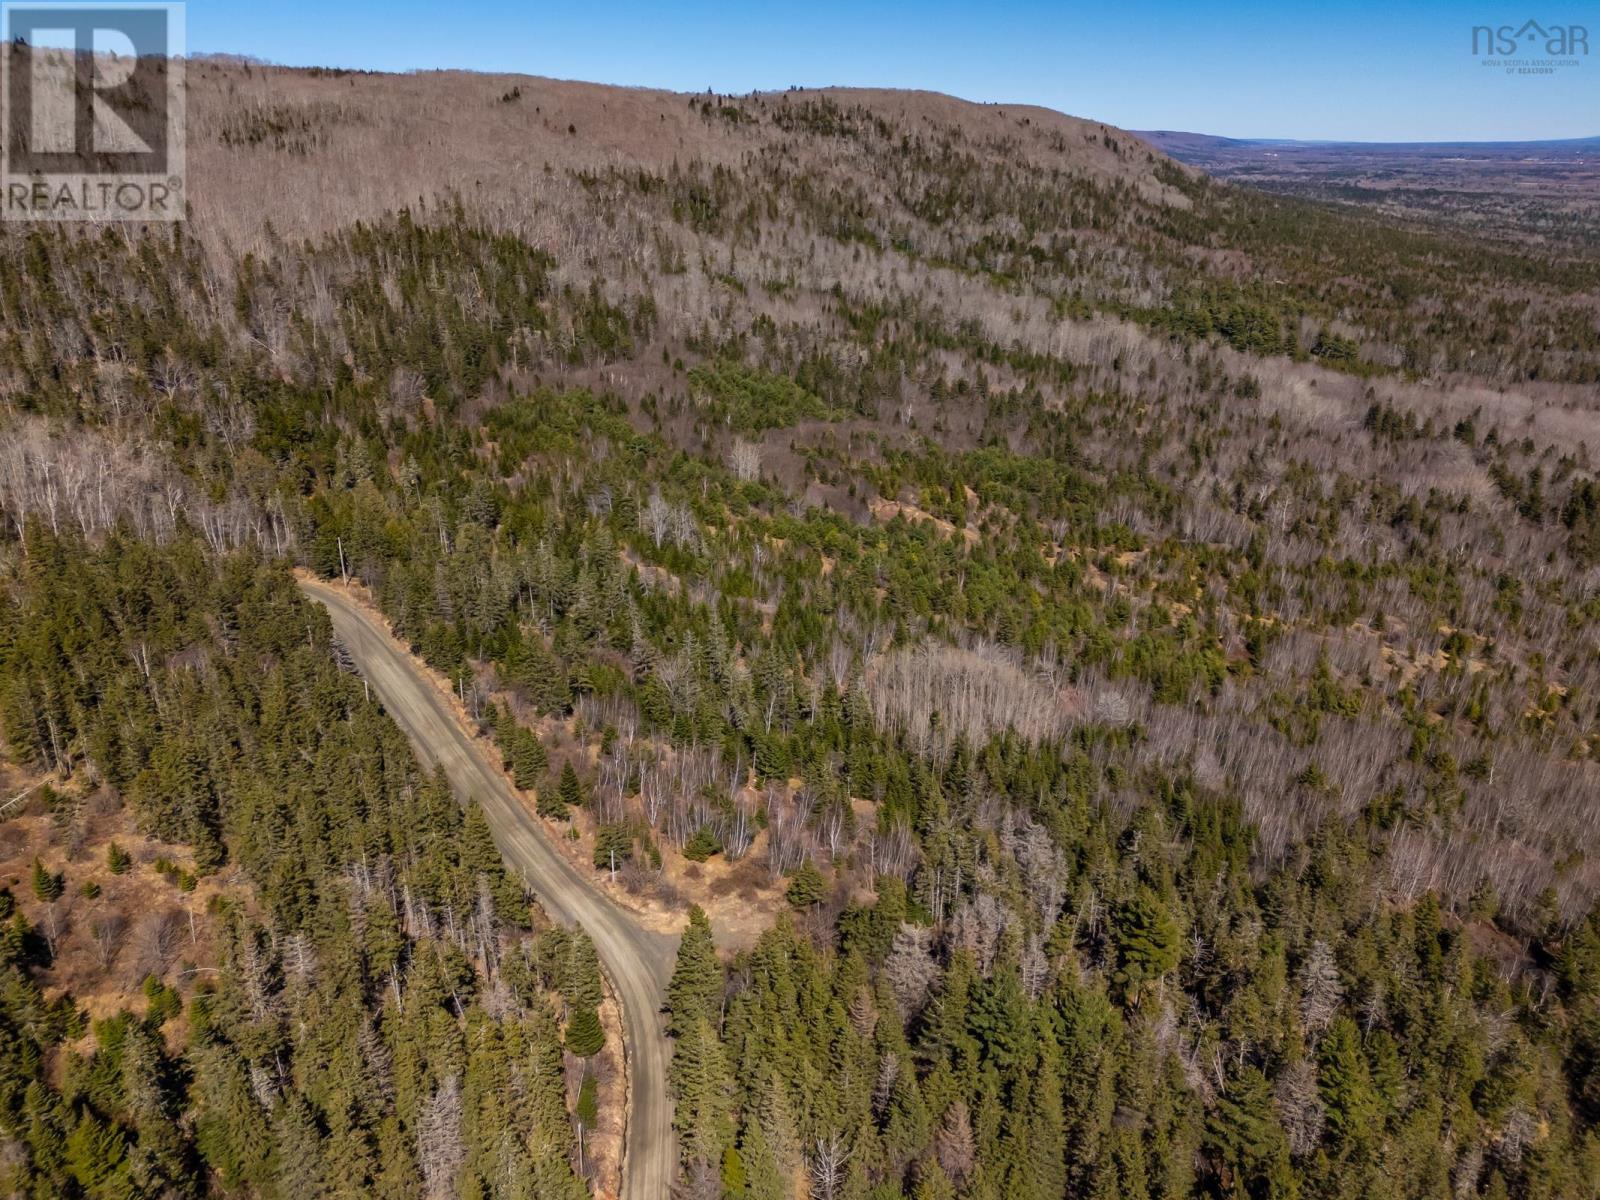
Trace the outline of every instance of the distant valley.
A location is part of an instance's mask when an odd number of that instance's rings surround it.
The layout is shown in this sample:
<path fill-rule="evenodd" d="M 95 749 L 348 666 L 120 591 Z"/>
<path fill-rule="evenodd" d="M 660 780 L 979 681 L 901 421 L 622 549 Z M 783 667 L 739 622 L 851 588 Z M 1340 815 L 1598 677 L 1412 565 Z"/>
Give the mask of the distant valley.
<path fill-rule="evenodd" d="M 1177 160 L 1227 180 L 1292 195 L 1375 206 L 1412 217 L 1466 223 L 1479 230 L 1593 244 L 1600 222 L 1600 136 L 1571 139 L 1510 141 L 1354 142 L 1232 138 L 1188 132 L 1142 131 L 1140 137 Z"/>

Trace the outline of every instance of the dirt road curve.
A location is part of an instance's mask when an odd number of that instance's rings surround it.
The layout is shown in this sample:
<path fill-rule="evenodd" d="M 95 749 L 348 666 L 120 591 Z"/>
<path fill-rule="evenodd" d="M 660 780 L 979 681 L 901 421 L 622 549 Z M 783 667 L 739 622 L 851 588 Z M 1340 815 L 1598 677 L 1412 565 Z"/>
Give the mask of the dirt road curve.
<path fill-rule="evenodd" d="M 664 1200 L 670 1193 L 675 1161 L 666 1079 L 669 1051 L 660 1016 L 663 991 L 674 961 L 676 939 L 640 928 L 625 911 L 597 891 L 547 843 L 535 817 L 526 810 L 499 773 L 487 763 L 446 702 L 408 654 L 370 613 L 350 601 L 338 588 L 302 579 L 301 588 L 328 609 L 336 633 L 388 711 L 429 765 L 441 764 L 458 796 L 475 798 L 483 807 L 494 836 L 508 864 L 526 879 L 548 912 L 565 923 L 580 925 L 589 933 L 622 1003 L 632 1108 L 627 1126 L 623 1178 L 623 1200 Z"/>

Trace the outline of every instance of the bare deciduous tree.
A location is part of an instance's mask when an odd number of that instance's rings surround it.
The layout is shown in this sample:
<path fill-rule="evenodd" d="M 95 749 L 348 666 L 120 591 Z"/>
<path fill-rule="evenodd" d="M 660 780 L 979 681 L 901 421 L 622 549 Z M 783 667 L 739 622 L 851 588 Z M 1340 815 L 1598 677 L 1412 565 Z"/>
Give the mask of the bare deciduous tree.
<path fill-rule="evenodd" d="M 931 932 L 924 927 L 903 923 L 896 932 L 884 969 L 902 1016 L 908 1019 L 920 1012 L 940 972 L 931 952 Z"/>
<path fill-rule="evenodd" d="M 1319 1095 L 1316 1067 L 1303 1057 L 1287 1065 L 1279 1075 L 1275 1086 L 1274 1103 L 1288 1140 L 1291 1153 L 1298 1157 L 1311 1153 L 1320 1144 L 1325 1118 L 1322 1102 Z"/>
<path fill-rule="evenodd" d="M 457 1078 L 451 1074 L 421 1106 L 417 1122 L 417 1154 L 427 1200 L 449 1200 L 456 1195 L 456 1178 L 465 1159 L 461 1128 L 462 1104 Z"/>
<path fill-rule="evenodd" d="M 965 1103 L 958 1099 L 945 1112 L 935 1136 L 934 1147 L 936 1157 L 943 1171 L 957 1187 L 963 1186 L 971 1175 L 976 1164 L 976 1146 L 969 1113 Z"/>
<path fill-rule="evenodd" d="M 815 1140 L 806 1161 L 811 1184 L 813 1200 L 836 1200 L 840 1193 L 845 1177 L 845 1168 L 851 1152 L 842 1134 L 835 1132 Z"/>
<path fill-rule="evenodd" d="M 990 892 L 980 890 L 970 899 L 963 902 L 955 911 L 948 936 L 951 945 L 960 947 L 970 953 L 980 970 L 987 976 L 991 971 L 1005 931 L 1015 920 L 1015 914 Z"/>
<path fill-rule="evenodd" d="M 1030 741 L 1059 736 L 1069 725 L 1069 714 L 1058 687 L 1026 671 L 1015 653 L 982 641 L 969 650 L 934 644 L 894 651 L 869 665 L 867 683 L 876 719 L 885 727 L 903 729 L 919 752 L 944 754 L 957 734 L 965 736 L 970 744 L 980 745 L 993 734 L 1009 728 Z"/>
<path fill-rule="evenodd" d="M 126 958 L 129 979 L 135 983 L 150 975 L 160 976 L 165 973 L 180 942 L 183 922 L 177 910 L 165 909 L 147 913 L 139 919 L 134 928 Z"/>
<path fill-rule="evenodd" d="M 1343 997 L 1343 989 L 1338 968 L 1330 948 L 1326 942 L 1319 940 L 1312 944 L 1301 971 L 1301 1015 L 1303 1024 L 1308 1033 L 1315 1036 L 1326 1030 L 1337 1014 Z"/>
<path fill-rule="evenodd" d="M 729 465 L 737 478 L 745 482 L 753 482 L 759 479 L 760 475 L 762 459 L 760 446 L 737 437 L 733 443 L 729 453 Z"/>
<path fill-rule="evenodd" d="M 98 964 L 102 970 L 109 970 L 119 952 L 126 929 L 126 921 L 120 913 L 112 911 L 96 916 L 90 923 L 91 936 Z"/>

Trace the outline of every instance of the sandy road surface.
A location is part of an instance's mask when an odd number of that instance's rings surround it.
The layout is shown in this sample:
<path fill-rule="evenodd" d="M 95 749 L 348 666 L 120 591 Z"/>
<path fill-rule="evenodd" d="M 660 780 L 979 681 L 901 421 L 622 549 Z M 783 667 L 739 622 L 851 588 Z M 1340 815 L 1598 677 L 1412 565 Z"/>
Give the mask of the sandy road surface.
<path fill-rule="evenodd" d="M 407 652 L 370 613 L 350 600 L 338 587 L 301 578 L 302 590 L 327 608 L 336 633 L 387 710 L 429 765 L 442 765 L 456 793 L 480 802 L 499 848 L 512 869 L 523 875 L 548 912 L 559 921 L 583 926 L 591 938 L 622 1003 L 631 1105 L 626 1134 L 622 1195 L 625 1200 L 666 1200 L 673 1180 L 675 1159 L 666 1077 L 669 1049 L 659 1012 L 674 958 L 677 939 L 643 929 L 624 911 L 596 890 L 546 842 L 538 823 L 468 735 L 446 701 Z"/>

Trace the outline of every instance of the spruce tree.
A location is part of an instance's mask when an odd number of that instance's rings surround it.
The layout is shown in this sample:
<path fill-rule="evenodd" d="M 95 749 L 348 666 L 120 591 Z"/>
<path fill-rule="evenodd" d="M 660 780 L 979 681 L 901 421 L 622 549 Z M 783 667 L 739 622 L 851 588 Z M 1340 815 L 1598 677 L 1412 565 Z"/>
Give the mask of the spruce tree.
<path fill-rule="evenodd" d="M 557 790 L 559 802 L 568 809 L 581 806 L 583 802 L 583 789 L 571 760 L 569 759 L 564 763 Z"/>
<path fill-rule="evenodd" d="M 326 1195 L 326 1182 L 321 1135 L 310 1107 L 297 1093 L 291 1092 L 279 1102 L 272 1119 L 273 1150 L 273 1171 L 280 1194 L 308 1200 L 319 1200 Z"/>
<path fill-rule="evenodd" d="M 515 785 L 521 790 L 533 790 L 548 768 L 548 756 L 540 740 L 532 730 L 517 727 L 511 736 L 512 742 L 511 763 Z"/>
<path fill-rule="evenodd" d="M 745 1178 L 743 1196 L 751 1200 L 783 1200 L 791 1194 L 760 1121 L 752 1116 L 747 1116 L 739 1142 L 740 1160 Z"/>
<path fill-rule="evenodd" d="M 669 1083 L 675 1101 L 674 1125 L 678 1133 L 681 1156 L 684 1162 L 720 1163 L 723 1149 L 731 1138 L 732 1083 L 719 1042 L 706 1020 L 700 1017 L 688 1022 L 675 1044 L 669 1074 Z"/>
<path fill-rule="evenodd" d="M 561 987 L 563 998 L 570 1007 L 597 1006 L 602 998 L 602 974 L 597 953 L 593 943 L 585 931 L 580 928 L 573 931 L 569 944 L 568 955 Z"/>
<path fill-rule="evenodd" d="M 84 1109 L 66 1141 L 63 1166 L 73 1180 L 90 1195 L 120 1196 L 132 1194 L 133 1186 L 127 1163 L 127 1138 L 116 1125 L 101 1120 L 90 1110 Z"/>
<path fill-rule="evenodd" d="M 354 1095 L 347 1088 L 338 1088 L 331 1097 L 328 1106 L 328 1131 L 325 1159 L 328 1194 L 336 1200 L 362 1200 L 371 1193 L 375 1165 L 371 1133 Z"/>
<path fill-rule="evenodd" d="M 567 1050 L 578 1057 L 591 1057 L 603 1048 L 605 1039 L 604 1032 L 595 1008 L 590 1004 L 584 1003 L 571 1008 L 565 1040 Z"/>
<path fill-rule="evenodd" d="M 781 782 L 788 778 L 792 764 L 782 736 L 776 733 L 768 733 L 756 739 L 754 761 L 757 772 L 763 779 Z"/>
<path fill-rule="evenodd" d="M 1149 888 L 1142 888 L 1119 909 L 1116 931 L 1120 965 L 1117 978 L 1135 1005 L 1144 989 L 1177 966 L 1181 950 L 1181 930 L 1162 901 Z"/>
<path fill-rule="evenodd" d="M 1319 1048 L 1319 1081 L 1329 1132 L 1339 1143 L 1358 1143 L 1364 1141 L 1373 1133 L 1378 1110 L 1378 1104 L 1358 1027 L 1349 1016 L 1339 1016 L 1331 1025 Z"/>
<path fill-rule="evenodd" d="M 538 801 L 538 812 L 544 818 L 566 820 L 570 815 L 570 809 L 582 802 L 582 788 L 571 761 L 564 762 L 557 787 L 540 789 Z"/>
<path fill-rule="evenodd" d="M 823 877 L 810 858 L 807 858 L 791 878 L 790 884 L 786 892 L 786 899 L 791 906 L 797 909 L 809 908 L 821 902 L 826 897 L 826 884 Z"/>
<path fill-rule="evenodd" d="M 1221 1096 L 1207 1127 L 1207 1147 L 1224 1194 L 1259 1200 L 1287 1200 L 1297 1194 L 1287 1141 L 1273 1108 L 1270 1086 L 1260 1071 L 1250 1066 L 1233 1078 Z"/>
<path fill-rule="evenodd" d="M 613 871 L 621 867 L 632 856 L 633 840 L 629 827 L 621 824 L 603 824 L 597 829 L 592 861 L 597 869 Z"/>
<path fill-rule="evenodd" d="M 64 888 L 63 876 L 47 871 L 40 859 L 36 858 L 32 862 L 31 877 L 31 887 L 36 898 L 43 902 L 53 902 L 62 895 Z"/>
<path fill-rule="evenodd" d="M 679 944 L 674 970 L 665 992 L 669 1032 L 676 1037 L 694 1020 L 703 1019 L 715 1025 L 720 1015 L 720 1000 L 723 988 L 723 972 L 715 947 L 710 920 L 699 905 L 691 905 L 688 922 Z"/>
<path fill-rule="evenodd" d="M 726 1196 L 741 1197 L 747 1194 L 748 1178 L 741 1153 L 735 1146 L 729 1145 L 723 1152 L 720 1175 L 723 1191 Z"/>
<path fill-rule="evenodd" d="M 495 841 L 482 806 L 474 800 L 465 806 L 460 837 L 461 843 L 460 861 L 466 877 L 458 883 L 471 886 L 479 877 L 487 880 L 497 918 L 522 928 L 528 925 L 528 908 L 522 883 L 511 874 Z M 477 901 L 475 885 L 472 892 L 461 897 L 468 905 Z"/>

